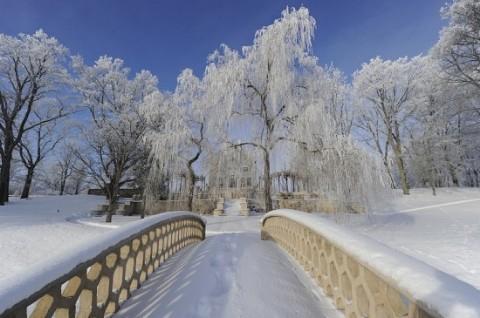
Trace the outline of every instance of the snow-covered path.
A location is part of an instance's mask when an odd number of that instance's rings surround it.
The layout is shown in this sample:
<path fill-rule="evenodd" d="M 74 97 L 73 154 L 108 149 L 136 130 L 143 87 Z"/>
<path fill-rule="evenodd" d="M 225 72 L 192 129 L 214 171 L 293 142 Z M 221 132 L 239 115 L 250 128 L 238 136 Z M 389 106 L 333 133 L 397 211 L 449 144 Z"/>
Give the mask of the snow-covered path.
<path fill-rule="evenodd" d="M 225 208 L 224 213 L 229 216 L 238 215 L 239 215 L 240 205 L 240 201 L 238 200 L 232 199 L 234 200 L 225 200 L 225 205 L 224 203 Z"/>
<path fill-rule="evenodd" d="M 330 303 L 321 296 L 299 268 L 292 264 L 288 256 L 272 242 L 260 240 L 259 229 L 259 216 L 244 217 L 238 216 L 208 217 L 207 236 L 205 241 L 181 251 L 159 268 L 132 297 L 123 305 L 115 317 L 243 317 L 247 318 L 252 317 L 335 317 L 339 316 Z"/>

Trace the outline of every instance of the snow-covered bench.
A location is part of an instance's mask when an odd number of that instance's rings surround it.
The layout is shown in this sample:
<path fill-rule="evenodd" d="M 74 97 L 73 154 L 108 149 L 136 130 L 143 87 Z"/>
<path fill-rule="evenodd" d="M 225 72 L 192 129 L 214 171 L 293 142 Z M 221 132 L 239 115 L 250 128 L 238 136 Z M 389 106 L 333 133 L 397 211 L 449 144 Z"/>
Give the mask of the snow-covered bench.
<path fill-rule="evenodd" d="M 428 318 L 432 317 L 453 318 L 480 318 L 480 291 L 472 286 L 407 255 L 392 249 L 368 237 L 351 231 L 319 216 L 293 210 L 275 210 L 265 215 L 262 221 L 262 239 L 269 239 L 275 241 L 297 260 L 323 290 L 326 295 L 332 298 L 336 307 L 344 312 L 346 317 L 368 317 L 372 318 L 395 317 Z"/>
<path fill-rule="evenodd" d="M 17 318 L 30 317 L 104 317 L 116 312 L 121 304 L 146 280 L 153 271 L 178 250 L 190 244 L 203 240 L 205 236 L 205 221 L 197 215 L 189 212 L 168 212 L 146 218 L 112 231 L 97 239 L 57 258 L 50 258 L 45 254 L 46 261 L 37 265 L 34 270 L 24 275 L 0 282 L 0 318 L 13 317 Z"/>

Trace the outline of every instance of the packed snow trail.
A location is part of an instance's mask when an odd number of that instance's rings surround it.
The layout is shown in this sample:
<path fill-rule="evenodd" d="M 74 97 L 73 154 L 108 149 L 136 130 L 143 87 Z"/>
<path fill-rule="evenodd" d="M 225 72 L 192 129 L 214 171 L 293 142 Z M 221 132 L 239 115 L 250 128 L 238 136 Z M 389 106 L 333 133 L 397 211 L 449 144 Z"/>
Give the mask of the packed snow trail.
<path fill-rule="evenodd" d="M 407 209 L 399 211 L 399 213 L 403 213 L 412 212 L 423 210 L 427 210 L 431 209 L 444 207 L 456 205 L 460 205 L 473 202 L 480 201 L 480 198 L 476 199 L 473 199 L 456 201 L 439 204 L 432 205 L 415 208 Z"/>
<path fill-rule="evenodd" d="M 259 227 L 260 217 L 223 216 L 225 217 L 208 217 L 207 236 L 205 241 L 182 250 L 160 267 L 129 300 L 124 303 L 115 317 L 173 317 L 177 318 L 229 317 L 244 318 L 257 317 L 341 317 L 328 301 L 322 298 L 297 266 L 293 265 L 289 257 L 272 242 L 260 240 Z"/>

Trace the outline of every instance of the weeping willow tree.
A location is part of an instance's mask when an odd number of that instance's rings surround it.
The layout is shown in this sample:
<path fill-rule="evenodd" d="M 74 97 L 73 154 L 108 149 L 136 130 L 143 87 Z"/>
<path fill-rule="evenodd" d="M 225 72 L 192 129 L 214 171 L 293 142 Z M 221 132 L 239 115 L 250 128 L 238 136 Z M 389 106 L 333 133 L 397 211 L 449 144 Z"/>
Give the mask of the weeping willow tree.
<path fill-rule="evenodd" d="M 211 108 L 205 104 L 204 93 L 205 87 L 200 79 L 196 77 L 190 69 L 186 69 L 179 75 L 176 89 L 173 94 L 162 94 L 158 91 L 147 97 L 143 106 L 143 111 L 149 119 L 149 127 L 145 139 L 150 148 L 151 167 L 147 187 L 147 197 L 153 198 L 159 184 L 170 183 L 183 179 L 181 189 L 177 189 L 187 201 L 188 209 L 192 211 L 195 183 L 198 177 L 194 166 L 199 163 L 200 158 L 208 146 L 207 142 L 208 114 Z"/>
<path fill-rule="evenodd" d="M 206 77 L 209 84 L 209 95 L 214 104 L 223 106 L 222 112 L 229 115 L 229 122 L 242 121 L 245 127 L 234 137 L 230 134 L 231 146 L 237 148 L 251 148 L 261 156 L 261 165 L 263 169 L 263 190 L 265 200 L 264 204 L 267 211 L 272 209 L 271 187 L 272 159 L 273 150 L 286 138 L 288 127 L 294 124 L 295 117 L 302 111 L 302 104 L 298 98 L 304 89 L 302 82 L 302 75 L 312 64 L 315 59 L 311 54 L 311 48 L 315 25 L 315 20 L 309 14 L 308 9 L 302 7 L 298 10 L 289 8 L 283 11 L 281 17 L 268 26 L 262 28 L 256 32 L 252 45 L 243 48 L 242 52 L 237 52 L 223 45 L 221 52 L 216 52 L 210 56 L 211 63 L 207 68 Z"/>
<path fill-rule="evenodd" d="M 332 146 L 327 149 L 320 150 L 308 149 L 302 146 L 298 146 L 292 159 L 291 170 L 296 172 L 304 182 L 306 188 L 312 192 L 319 194 L 321 198 L 334 202 L 335 212 L 354 212 L 369 211 L 382 203 L 382 198 L 388 197 L 388 179 L 383 165 L 376 156 L 372 156 L 362 149 L 355 145 L 351 138 L 339 136 Z"/>
<path fill-rule="evenodd" d="M 359 208 L 367 210 L 374 208 L 389 191 L 388 175 L 378 155 L 371 155 L 356 142 L 351 133 L 353 114 L 350 101 L 350 89 L 344 78 L 339 71 L 331 67 L 327 69 L 317 66 L 304 77 L 305 85 L 308 89 L 302 95 L 302 101 L 306 105 L 303 112 L 296 119 L 296 123 L 292 130 L 290 139 L 295 146 L 293 150 L 290 163 L 292 171 L 296 172 L 303 180 L 309 191 L 319 193 L 328 200 L 335 201 L 336 211 L 351 211 Z"/>

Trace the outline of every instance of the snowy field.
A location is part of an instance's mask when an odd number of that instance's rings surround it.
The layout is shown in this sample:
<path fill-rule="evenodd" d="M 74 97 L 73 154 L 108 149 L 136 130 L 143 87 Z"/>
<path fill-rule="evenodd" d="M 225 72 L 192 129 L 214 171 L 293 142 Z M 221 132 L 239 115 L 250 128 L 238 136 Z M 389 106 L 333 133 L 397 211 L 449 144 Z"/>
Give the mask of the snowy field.
<path fill-rule="evenodd" d="M 18 274 L 34 266 L 38 262 L 47 258 L 53 258 L 69 249 L 74 249 L 76 245 L 92 239 L 108 230 L 107 228 L 95 227 L 75 223 L 76 218 L 83 216 L 105 200 L 101 197 L 83 195 L 73 196 L 35 196 L 27 200 L 21 200 L 17 198 L 12 198 L 10 204 L 0 207 L 0 280 L 9 276 Z"/>
<path fill-rule="evenodd" d="M 387 245 L 423 261 L 480 289 L 480 189 L 439 189 L 436 197 L 432 196 L 431 191 L 427 189 L 413 189 L 410 196 L 397 196 L 393 201 L 390 208 L 385 211 L 373 214 L 368 217 L 352 218 L 345 224 L 350 227 Z"/>

